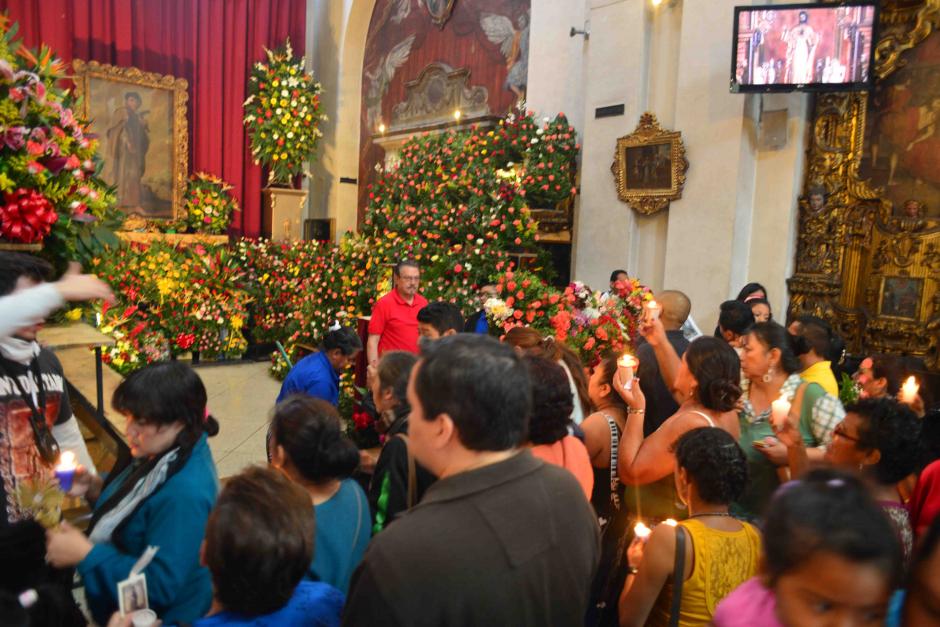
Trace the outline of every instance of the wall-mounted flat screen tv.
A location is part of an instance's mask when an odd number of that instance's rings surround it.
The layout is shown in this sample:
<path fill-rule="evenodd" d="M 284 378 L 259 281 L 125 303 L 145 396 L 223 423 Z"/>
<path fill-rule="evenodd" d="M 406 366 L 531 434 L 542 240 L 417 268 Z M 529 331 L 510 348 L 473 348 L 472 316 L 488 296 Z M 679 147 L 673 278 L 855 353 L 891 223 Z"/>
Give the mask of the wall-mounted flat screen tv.
<path fill-rule="evenodd" d="M 817 91 L 840 91 L 863 90 L 870 88 L 878 9 L 875 2 L 846 2 L 834 4 L 800 4 L 741 6 L 734 9 L 734 42 L 731 71 L 731 92 Z"/>

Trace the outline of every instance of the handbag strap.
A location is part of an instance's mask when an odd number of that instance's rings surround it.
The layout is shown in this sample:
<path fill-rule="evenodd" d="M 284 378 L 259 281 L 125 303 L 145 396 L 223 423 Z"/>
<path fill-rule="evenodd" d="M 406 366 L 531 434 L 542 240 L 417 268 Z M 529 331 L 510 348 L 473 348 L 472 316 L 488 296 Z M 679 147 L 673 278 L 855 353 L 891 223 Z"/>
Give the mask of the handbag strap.
<path fill-rule="evenodd" d="M 416 496 L 417 490 L 416 479 L 416 464 L 414 456 L 410 448 L 407 435 L 400 433 L 395 436 L 402 439 L 406 446 L 408 470 L 407 487 L 407 509 L 411 509 L 416 503 Z"/>
<path fill-rule="evenodd" d="M 610 501 L 615 510 L 620 510 L 620 501 L 618 491 L 619 486 L 618 465 L 619 454 L 618 456 L 620 430 L 614 419 L 605 412 L 604 416 L 607 420 L 610 432 L 610 462 L 609 466 L 610 472 Z"/>
<path fill-rule="evenodd" d="M 685 533 L 681 524 L 675 527 L 676 533 L 676 550 L 674 564 L 672 594 L 669 627 L 678 627 L 679 623 L 681 600 L 684 581 L 685 545 Z"/>

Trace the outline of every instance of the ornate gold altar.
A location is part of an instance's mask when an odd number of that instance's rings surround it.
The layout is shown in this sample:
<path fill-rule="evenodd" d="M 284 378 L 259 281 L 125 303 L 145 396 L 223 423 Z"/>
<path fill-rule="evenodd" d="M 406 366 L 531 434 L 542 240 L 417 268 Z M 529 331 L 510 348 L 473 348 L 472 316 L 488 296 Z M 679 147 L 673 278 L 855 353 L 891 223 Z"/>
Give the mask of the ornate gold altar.
<path fill-rule="evenodd" d="M 940 370 L 940 193 L 937 165 L 940 141 L 940 0 L 887 0 L 881 5 L 881 31 L 875 49 L 874 72 L 876 87 L 871 93 L 832 93 L 816 97 L 804 193 L 800 201 L 800 224 L 794 276 L 789 279 L 791 315 L 811 313 L 832 321 L 852 353 L 901 352 L 923 358 L 931 370 Z"/>

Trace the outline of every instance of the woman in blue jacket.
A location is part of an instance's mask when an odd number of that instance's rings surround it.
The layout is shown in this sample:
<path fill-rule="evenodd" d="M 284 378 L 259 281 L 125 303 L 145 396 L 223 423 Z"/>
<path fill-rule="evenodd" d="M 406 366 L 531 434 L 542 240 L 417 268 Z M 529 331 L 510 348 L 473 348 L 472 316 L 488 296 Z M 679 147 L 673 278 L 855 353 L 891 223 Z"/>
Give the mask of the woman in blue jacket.
<path fill-rule="evenodd" d="M 218 479 L 206 438 L 218 433 L 219 423 L 206 412 L 207 390 L 193 369 L 177 361 L 151 365 L 132 374 L 116 388 L 111 405 L 126 418 L 126 435 L 132 459 L 125 467 L 114 469 L 104 483 L 99 477 L 78 472 L 72 494 L 81 493 L 95 506 L 87 535 L 65 523 L 47 534 L 47 561 L 58 567 L 76 567 L 83 579 L 89 607 L 97 623 L 106 624 L 110 615 L 118 608 L 118 583 L 128 577 L 135 563 L 149 546 L 159 547 L 155 556 L 142 571 L 146 578 L 149 605 L 167 623 L 190 622 L 206 614 L 212 601 L 211 575 L 200 563 L 199 554 L 207 519 L 218 493 Z"/>

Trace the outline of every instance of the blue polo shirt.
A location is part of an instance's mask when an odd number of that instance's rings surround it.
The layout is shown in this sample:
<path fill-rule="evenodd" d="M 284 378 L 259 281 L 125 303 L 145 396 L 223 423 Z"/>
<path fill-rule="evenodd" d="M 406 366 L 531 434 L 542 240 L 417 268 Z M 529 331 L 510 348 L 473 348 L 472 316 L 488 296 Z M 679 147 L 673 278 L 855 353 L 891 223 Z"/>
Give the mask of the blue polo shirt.
<path fill-rule="evenodd" d="M 338 402 L 339 390 L 339 375 L 330 363 L 324 352 L 318 351 L 307 356 L 295 364 L 283 382 L 277 401 L 281 401 L 288 396 L 295 393 L 304 393 L 316 398 L 322 399 L 336 406 Z"/>

